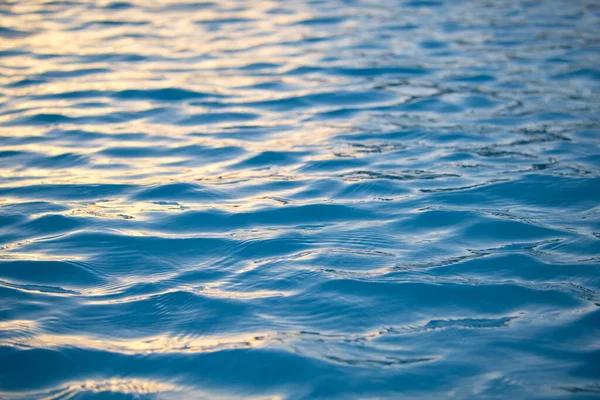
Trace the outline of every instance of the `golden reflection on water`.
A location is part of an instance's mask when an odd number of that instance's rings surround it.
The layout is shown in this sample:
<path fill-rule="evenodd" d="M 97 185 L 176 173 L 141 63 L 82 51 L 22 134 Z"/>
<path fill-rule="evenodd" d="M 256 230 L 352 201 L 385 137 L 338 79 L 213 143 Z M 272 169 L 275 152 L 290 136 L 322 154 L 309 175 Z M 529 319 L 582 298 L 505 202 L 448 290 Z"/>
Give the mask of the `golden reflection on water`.
<path fill-rule="evenodd" d="M 66 395 L 70 397 L 78 393 L 89 392 L 97 393 L 104 392 L 108 392 L 128 394 L 148 394 L 166 392 L 177 392 L 183 390 L 183 388 L 169 383 L 144 379 L 118 379 L 114 378 L 105 380 L 87 380 L 80 382 L 69 383 L 65 389 L 44 398 L 48 400 L 58 399 Z"/>
<path fill-rule="evenodd" d="M 25 123 L 0 128 L 0 135 L 7 137 L 39 137 L 42 142 L 2 146 L 7 151 L 24 151 L 53 157 L 71 153 L 88 157 L 87 162 L 65 167 L 32 163 L 25 168 L 0 167 L 1 173 L 14 179 L 0 184 L 23 185 L 57 183 L 123 183 L 154 184 L 176 179 L 229 180 L 254 178 L 256 173 L 227 171 L 229 167 L 243 159 L 244 155 L 196 164 L 187 156 L 142 156 L 144 148 L 150 149 L 148 138 L 124 141 L 110 137 L 118 133 L 152 132 L 151 147 L 174 148 L 201 145 L 219 149 L 229 146 L 237 146 L 248 151 L 289 150 L 318 143 L 335 131 L 322 126 L 314 130 L 308 122 L 294 136 L 283 132 L 255 141 L 250 134 L 237 139 L 216 138 L 210 135 L 232 125 L 227 119 L 191 126 L 178 125 L 178 121 L 194 115 L 209 115 L 223 111 L 191 102 L 159 104 L 150 100 L 111 100 L 111 93 L 132 89 L 153 89 L 178 88 L 210 94 L 230 94 L 235 91 L 235 97 L 223 99 L 228 111 L 255 114 L 250 121 L 235 121 L 237 127 L 293 125 L 298 117 L 283 110 L 262 110 L 259 114 L 243 104 L 309 93 L 307 86 L 320 87 L 322 82 L 310 82 L 301 77 L 281 76 L 278 80 L 292 89 L 297 82 L 303 89 L 280 92 L 250 88 L 269 79 L 261 74 L 246 74 L 238 68 L 256 63 L 273 64 L 276 71 L 283 72 L 280 66 L 308 65 L 316 55 L 284 44 L 318 34 L 306 26 L 293 24 L 311 16 L 309 9 L 297 3 L 293 13 L 273 13 L 281 4 L 268 1 L 240 2 L 220 2 L 216 8 L 187 7 L 194 4 L 177 1 L 153 2 L 133 1 L 134 7 L 108 12 L 104 9 L 110 2 L 94 4 L 97 8 L 68 7 L 56 12 L 43 14 L 50 5 L 40 0 L 7 4 L 21 19 L 11 27 L 23 33 L 18 38 L 0 39 L 0 48 L 22 48 L 26 54 L 7 58 L 0 68 L 0 84 L 8 85 L 28 79 L 41 80 L 34 85 L 18 85 L 6 88 L 8 99 L 0 124 L 14 124 L 14 114 L 19 111 L 20 119 L 40 115 L 60 115 L 71 119 L 45 123 L 36 128 Z M 52 141 L 42 140 L 51 128 L 100 132 L 104 137 L 73 140 L 66 134 L 58 134 Z M 137 157 L 113 157 L 98 153 L 111 147 L 138 146 L 140 151 Z M 63 98 L 64 93 L 85 93 L 91 91 L 106 93 L 89 101 L 79 98 Z M 116 55 L 134 55 L 146 58 L 140 62 L 105 61 L 103 55 L 108 59 Z M 88 119 L 107 120 L 122 113 L 133 113 L 130 120 L 94 123 Z M 64 29 L 69 20 L 75 21 L 68 31 Z M 293 164 L 280 171 L 293 171 Z M 44 54 L 48 57 L 32 57 L 31 54 Z M 240 21 L 225 25 L 219 21 Z M 148 35 L 150 23 L 155 34 Z M 204 137 L 189 135 L 207 133 Z"/>
<path fill-rule="evenodd" d="M 57 388 L 41 391 L 19 392 L 0 392 L 0 396 L 8 398 L 17 399 L 64 400 L 71 399 L 79 395 L 87 393 L 115 393 L 135 395 L 146 395 L 155 394 L 168 395 L 169 393 L 181 395 L 185 387 L 161 381 L 139 378 L 113 378 L 111 379 L 99 380 L 87 379 L 89 380 L 71 382 L 61 385 Z"/>
<path fill-rule="evenodd" d="M 200 390 L 171 382 L 164 382 L 159 380 L 144 378 L 112 378 L 110 379 L 90 379 L 79 381 L 73 381 L 63 384 L 56 388 L 42 391 L 22 392 L 0 392 L 0 396 L 5 396 L 16 399 L 30 399 L 34 398 L 42 400 L 67 400 L 86 393 L 107 393 L 131 395 L 137 396 L 142 395 L 158 395 L 162 398 L 177 399 L 214 399 L 219 400 L 240 398 L 237 396 Z M 267 396 L 243 396 L 247 399 L 258 400 L 280 400 L 285 396 L 274 394 Z"/>
<path fill-rule="evenodd" d="M 0 321 L 0 331 L 32 331 L 37 328 L 38 324 L 36 321 L 30 320 L 10 320 L 6 321 Z"/>
<path fill-rule="evenodd" d="M 25 337 L 13 337 L 6 339 L 0 339 L 0 346 L 12 346 L 22 348 L 42 348 L 51 349 L 72 347 L 125 354 L 159 354 L 182 353 L 204 353 L 235 349 L 256 348 L 267 346 L 270 342 L 270 335 L 266 333 L 258 333 L 234 335 L 206 336 L 172 336 L 164 335 L 133 339 L 96 338 L 83 335 L 71 335 L 41 334 Z"/>

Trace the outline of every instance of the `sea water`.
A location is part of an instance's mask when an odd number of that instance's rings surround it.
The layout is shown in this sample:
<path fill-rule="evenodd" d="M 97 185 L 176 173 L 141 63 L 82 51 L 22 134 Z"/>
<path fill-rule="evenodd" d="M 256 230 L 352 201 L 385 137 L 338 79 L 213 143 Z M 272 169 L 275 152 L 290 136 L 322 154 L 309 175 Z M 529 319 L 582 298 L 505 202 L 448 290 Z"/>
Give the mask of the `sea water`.
<path fill-rule="evenodd" d="M 83 1 L 4 0 L 0 6 L 0 399 L 193 399 L 206 398 L 311 399 L 476 399 L 591 398 L 600 395 L 600 2 L 593 0 L 420 0 L 258 0 L 198 1 L 168 0 Z"/>

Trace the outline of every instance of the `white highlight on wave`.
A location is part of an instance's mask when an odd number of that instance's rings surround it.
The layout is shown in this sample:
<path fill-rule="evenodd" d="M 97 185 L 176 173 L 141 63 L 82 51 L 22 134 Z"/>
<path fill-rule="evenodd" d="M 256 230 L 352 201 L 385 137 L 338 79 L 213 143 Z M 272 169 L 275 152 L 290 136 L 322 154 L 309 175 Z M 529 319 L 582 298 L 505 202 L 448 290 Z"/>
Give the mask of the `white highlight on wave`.
<path fill-rule="evenodd" d="M 225 399 L 240 398 L 240 396 L 218 394 L 206 391 L 202 391 L 171 383 L 139 378 L 132 378 L 128 379 L 120 378 L 111 378 L 103 380 L 86 380 L 70 382 L 55 388 L 37 391 L 19 392 L 0 392 L 0 398 L 8 397 L 14 399 L 28 399 L 35 398 L 43 400 L 66 400 L 71 399 L 83 393 L 116 393 L 136 395 L 152 395 L 159 394 L 160 398 L 185 399 Z M 261 400 L 271 399 L 274 400 L 283 399 L 282 395 L 270 395 L 253 397 L 243 396 L 244 399 Z"/>

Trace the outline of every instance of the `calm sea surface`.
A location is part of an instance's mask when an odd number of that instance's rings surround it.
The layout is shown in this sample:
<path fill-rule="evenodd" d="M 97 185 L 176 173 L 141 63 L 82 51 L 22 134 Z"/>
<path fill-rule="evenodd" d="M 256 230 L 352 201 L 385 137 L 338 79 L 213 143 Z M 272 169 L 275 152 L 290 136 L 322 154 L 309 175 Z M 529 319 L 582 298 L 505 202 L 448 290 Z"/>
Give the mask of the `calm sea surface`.
<path fill-rule="evenodd" d="M 405 399 L 511 399 L 592 398 L 600 396 L 600 4 L 597 0 L 374 0 L 82 1 L 5 0 L 0 2 L 0 399 Z"/>

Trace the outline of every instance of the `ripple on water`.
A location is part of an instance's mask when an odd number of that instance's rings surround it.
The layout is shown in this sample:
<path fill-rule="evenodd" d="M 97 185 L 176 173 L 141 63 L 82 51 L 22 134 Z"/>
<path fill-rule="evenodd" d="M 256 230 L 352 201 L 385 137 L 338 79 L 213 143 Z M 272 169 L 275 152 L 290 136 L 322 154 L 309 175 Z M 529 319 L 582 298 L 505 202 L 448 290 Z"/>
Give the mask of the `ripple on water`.
<path fill-rule="evenodd" d="M 502 1 L 282 1 L 32 1 L 0 4 L 3 25 L 0 29 L 0 326 L 0 399 L 248 398 L 267 399 L 364 398 L 590 398 L 598 395 L 598 337 L 600 294 L 600 126 L 598 122 L 598 45 L 600 9 L 594 0 Z"/>

